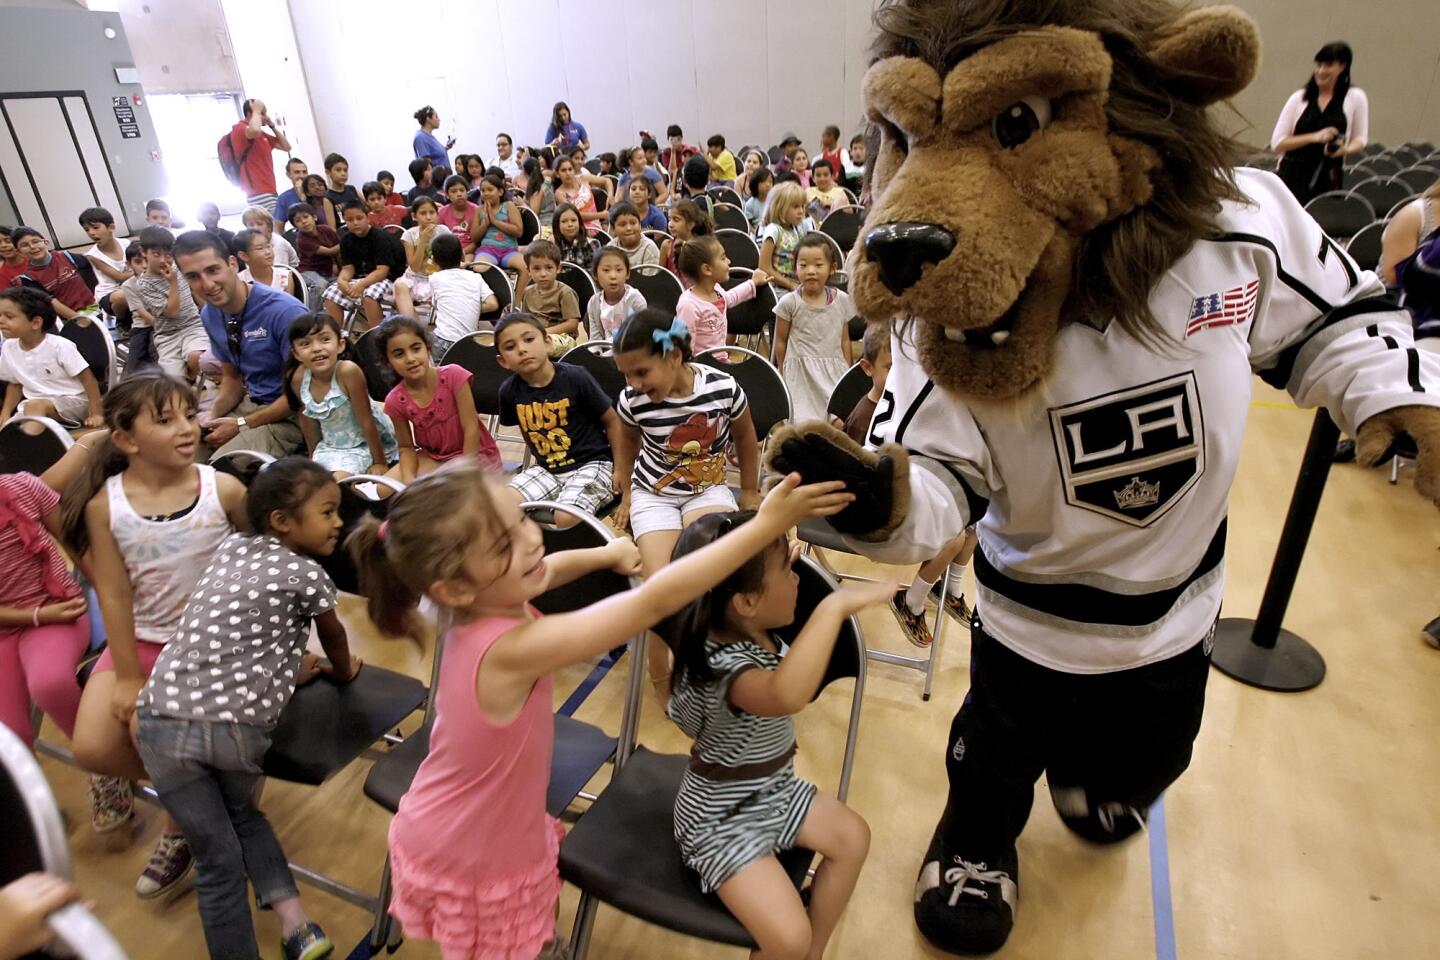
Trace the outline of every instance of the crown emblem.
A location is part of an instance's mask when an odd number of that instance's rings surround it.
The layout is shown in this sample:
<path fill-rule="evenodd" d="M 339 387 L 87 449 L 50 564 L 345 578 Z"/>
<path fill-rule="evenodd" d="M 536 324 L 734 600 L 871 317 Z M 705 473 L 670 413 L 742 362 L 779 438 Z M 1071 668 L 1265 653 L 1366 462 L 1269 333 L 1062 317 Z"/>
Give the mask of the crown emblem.
<path fill-rule="evenodd" d="M 1137 475 L 1125 486 L 1117 490 L 1113 494 L 1118 508 L 1124 510 L 1135 509 L 1156 504 L 1159 499 L 1160 487 L 1159 483 L 1149 483 L 1142 481 Z"/>

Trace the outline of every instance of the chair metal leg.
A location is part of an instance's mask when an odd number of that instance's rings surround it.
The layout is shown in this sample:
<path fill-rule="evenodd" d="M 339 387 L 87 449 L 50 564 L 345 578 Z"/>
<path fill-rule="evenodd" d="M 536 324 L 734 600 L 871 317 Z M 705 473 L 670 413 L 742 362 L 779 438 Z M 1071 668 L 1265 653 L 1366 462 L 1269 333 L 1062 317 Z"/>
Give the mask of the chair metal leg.
<path fill-rule="evenodd" d="M 1390 465 L 1389 482 L 1392 485 L 1397 484 L 1399 472 L 1401 464 L 1401 457 L 1397 455 L 1392 457 Z"/>
<path fill-rule="evenodd" d="M 388 908 L 392 894 L 390 860 L 387 853 L 382 872 L 380 884 L 376 899 L 376 906 L 369 941 L 371 956 L 375 956 L 386 943 L 391 921 L 388 914 Z"/>
<path fill-rule="evenodd" d="M 585 960 L 593 928 L 598 901 L 588 894 L 582 892 L 578 905 L 570 940 L 570 960 Z"/>

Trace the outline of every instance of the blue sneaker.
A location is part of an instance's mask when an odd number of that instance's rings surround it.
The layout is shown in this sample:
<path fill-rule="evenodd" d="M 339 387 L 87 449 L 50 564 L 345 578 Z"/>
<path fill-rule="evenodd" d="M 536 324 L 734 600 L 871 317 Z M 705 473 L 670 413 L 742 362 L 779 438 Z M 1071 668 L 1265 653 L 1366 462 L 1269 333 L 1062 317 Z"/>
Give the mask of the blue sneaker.
<path fill-rule="evenodd" d="M 281 942 L 286 960 L 320 960 L 331 955 L 333 951 L 333 944 L 320 927 L 315 922 L 306 922 Z"/>

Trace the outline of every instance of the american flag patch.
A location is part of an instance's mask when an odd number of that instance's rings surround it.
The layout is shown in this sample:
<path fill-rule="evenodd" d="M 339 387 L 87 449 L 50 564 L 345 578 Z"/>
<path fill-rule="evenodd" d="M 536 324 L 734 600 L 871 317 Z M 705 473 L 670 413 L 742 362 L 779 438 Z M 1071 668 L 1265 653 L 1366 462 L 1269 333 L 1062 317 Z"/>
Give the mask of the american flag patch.
<path fill-rule="evenodd" d="M 1192 303 L 1185 334 L 1186 338 L 1202 330 L 1247 322 L 1253 318 L 1258 294 L 1259 280 L 1255 279 L 1242 286 L 1196 298 Z"/>

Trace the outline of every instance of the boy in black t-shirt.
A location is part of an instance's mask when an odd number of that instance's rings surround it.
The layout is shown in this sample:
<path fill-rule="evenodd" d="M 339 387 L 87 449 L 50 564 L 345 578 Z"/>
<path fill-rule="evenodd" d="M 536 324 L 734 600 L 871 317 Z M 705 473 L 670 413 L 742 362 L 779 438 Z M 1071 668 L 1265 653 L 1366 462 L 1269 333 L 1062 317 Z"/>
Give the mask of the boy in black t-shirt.
<path fill-rule="evenodd" d="M 526 313 L 511 313 L 496 326 L 494 338 L 501 366 L 513 373 L 499 388 L 500 424 L 518 426 L 537 463 L 509 480 L 523 501 L 550 500 L 573 505 L 593 516 L 615 496 L 612 449 L 620 436 L 620 423 L 612 403 L 588 370 L 549 359 L 549 337 L 544 322 Z M 574 517 L 561 513 L 555 521 L 562 528 L 578 522 Z"/>
<path fill-rule="evenodd" d="M 367 207 L 361 201 L 349 201 L 342 207 L 342 216 L 348 232 L 340 238 L 339 249 L 341 268 L 336 281 L 328 286 L 323 293 L 324 309 L 344 329 L 345 313 L 358 305 L 363 307 L 365 330 L 379 323 L 384 305 L 394 305 L 394 280 L 403 274 L 406 264 L 405 252 L 400 239 L 383 228 L 374 227 L 369 220 Z"/>

